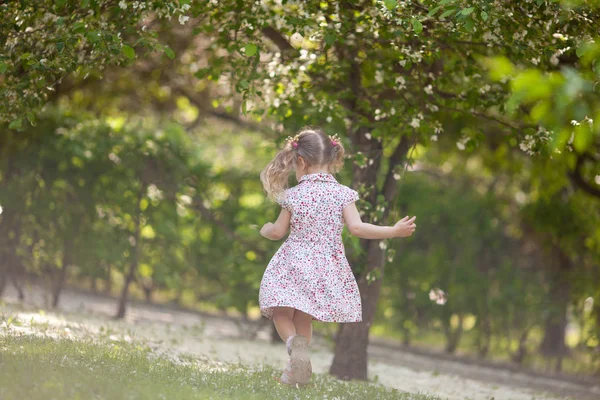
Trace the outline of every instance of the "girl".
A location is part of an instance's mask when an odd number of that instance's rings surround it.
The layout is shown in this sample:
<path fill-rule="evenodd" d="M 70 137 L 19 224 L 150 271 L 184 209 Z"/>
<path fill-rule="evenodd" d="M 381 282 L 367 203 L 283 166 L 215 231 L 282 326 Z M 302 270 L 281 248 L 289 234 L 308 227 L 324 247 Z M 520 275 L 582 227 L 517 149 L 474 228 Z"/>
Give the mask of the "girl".
<path fill-rule="evenodd" d="M 291 227 L 290 235 L 274 256 L 266 269 L 260 286 L 259 303 L 263 315 L 273 319 L 277 332 L 286 344 L 290 359 L 280 378 L 280 382 L 287 384 L 306 384 L 310 380 L 312 369 L 307 348 L 312 335 L 312 320 L 331 322 L 360 322 L 362 318 L 361 299 L 356 280 L 345 256 L 341 235 L 344 221 L 352 235 L 367 239 L 380 239 L 410 236 L 415 230 L 415 217 L 404 218 L 391 227 L 382 227 L 362 222 L 355 204 L 359 197 L 357 192 L 338 183 L 332 174 L 341 170 L 344 158 L 344 148 L 337 136 L 328 136 L 319 129 L 305 128 L 293 138 L 289 138 L 284 149 L 277 154 L 261 173 L 261 180 L 268 195 L 279 203 L 282 209 L 276 223 L 266 223 L 260 231 L 262 236 L 272 240 L 281 240 Z M 286 190 L 289 174 L 294 168 L 298 185 Z"/>

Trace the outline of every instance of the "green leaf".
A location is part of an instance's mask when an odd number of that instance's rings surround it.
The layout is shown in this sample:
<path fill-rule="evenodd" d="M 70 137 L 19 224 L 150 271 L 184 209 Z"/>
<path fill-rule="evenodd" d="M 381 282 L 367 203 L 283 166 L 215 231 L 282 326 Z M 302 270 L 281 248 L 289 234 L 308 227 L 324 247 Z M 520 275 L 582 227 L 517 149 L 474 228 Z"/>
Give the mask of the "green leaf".
<path fill-rule="evenodd" d="M 85 24 L 84 22 L 76 22 L 73 26 L 73 32 L 76 33 L 84 33 L 86 29 Z"/>
<path fill-rule="evenodd" d="M 384 3 L 386 7 L 389 10 L 393 10 L 395 9 L 397 5 L 397 1 L 395 0 L 385 0 Z"/>
<path fill-rule="evenodd" d="M 470 32 L 473 31 L 474 25 L 474 20 L 471 18 L 469 18 L 465 23 L 464 25 L 466 30 Z"/>
<path fill-rule="evenodd" d="M 434 8 L 429 11 L 428 16 L 431 17 L 433 16 L 440 10 L 441 6 L 438 6 Z"/>
<path fill-rule="evenodd" d="M 421 22 L 416 19 L 414 19 L 411 21 L 414 30 L 416 34 L 420 34 L 422 32 L 423 28 L 423 26 Z"/>
<path fill-rule="evenodd" d="M 130 59 L 134 59 L 135 57 L 135 50 L 131 47 L 127 45 L 123 45 L 122 47 L 122 51 L 125 56 Z"/>
<path fill-rule="evenodd" d="M 496 57 L 494 58 L 490 58 L 483 60 L 484 65 L 489 69 L 490 76 L 492 80 L 498 81 L 510 75 L 514 72 L 514 65 L 505 57 Z"/>
<path fill-rule="evenodd" d="M 9 129 L 15 129 L 17 130 L 22 128 L 22 118 L 18 118 L 14 120 L 9 124 Z"/>
<path fill-rule="evenodd" d="M 457 9 L 454 8 L 447 10 L 439 17 L 441 18 L 445 18 L 453 14 L 456 10 Z"/>
<path fill-rule="evenodd" d="M 0 62 L 0 74 L 2 74 L 6 72 L 8 68 L 7 64 L 3 62 Z"/>
<path fill-rule="evenodd" d="M 487 12 L 483 11 L 481 11 L 480 15 L 483 21 L 487 21 L 488 17 L 488 16 Z"/>
<path fill-rule="evenodd" d="M 64 42 L 57 42 L 56 44 L 57 50 L 60 54 L 63 51 L 64 47 Z"/>
<path fill-rule="evenodd" d="M 249 82 L 246 80 L 242 80 L 239 82 L 239 86 L 243 89 L 248 89 L 249 86 Z"/>
<path fill-rule="evenodd" d="M 336 35 L 335 35 L 331 33 L 327 33 L 325 36 L 325 43 L 330 46 L 334 43 L 335 43 L 336 39 Z"/>
<path fill-rule="evenodd" d="M 96 31 L 92 31 L 85 33 L 85 38 L 91 43 L 95 43 L 99 41 L 100 40 L 100 36 L 98 32 Z"/>
<path fill-rule="evenodd" d="M 470 8 L 463 9 L 461 12 L 461 14 L 466 16 L 472 14 L 475 9 L 474 7 L 470 7 Z"/>
<path fill-rule="evenodd" d="M 251 57 L 257 54 L 258 49 L 256 45 L 251 43 L 249 43 L 245 45 L 245 55 L 249 57 Z"/>
<path fill-rule="evenodd" d="M 175 58 L 175 54 L 174 52 L 170 47 L 166 46 L 165 45 L 164 50 L 165 54 L 172 60 Z"/>
<path fill-rule="evenodd" d="M 27 112 L 26 115 L 27 118 L 32 126 L 36 126 L 36 121 L 35 114 L 31 112 Z"/>

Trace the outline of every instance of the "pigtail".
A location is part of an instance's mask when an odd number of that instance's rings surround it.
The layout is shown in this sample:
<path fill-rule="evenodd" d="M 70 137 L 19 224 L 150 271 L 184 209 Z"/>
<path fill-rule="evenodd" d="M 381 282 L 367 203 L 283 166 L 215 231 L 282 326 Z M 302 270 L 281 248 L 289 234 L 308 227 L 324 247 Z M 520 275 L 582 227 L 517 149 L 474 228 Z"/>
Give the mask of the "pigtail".
<path fill-rule="evenodd" d="M 296 158 L 296 152 L 291 142 L 288 142 L 285 148 L 278 153 L 271 162 L 269 162 L 260 175 L 261 181 L 266 192 L 269 197 L 277 201 L 280 200 L 285 190 L 288 186 L 289 175 L 294 165 Z"/>
<path fill-rule="evenodd" d="M 330 134 L 329 138 L 331 145 L 331 151 L 329 159 L 329 168 L 332 173 L 337 173 L 342 169 L 344 162 L 345 154 L 345 150 L 341 141 L 341 140 L 337 134 L 331 136 Z"/>

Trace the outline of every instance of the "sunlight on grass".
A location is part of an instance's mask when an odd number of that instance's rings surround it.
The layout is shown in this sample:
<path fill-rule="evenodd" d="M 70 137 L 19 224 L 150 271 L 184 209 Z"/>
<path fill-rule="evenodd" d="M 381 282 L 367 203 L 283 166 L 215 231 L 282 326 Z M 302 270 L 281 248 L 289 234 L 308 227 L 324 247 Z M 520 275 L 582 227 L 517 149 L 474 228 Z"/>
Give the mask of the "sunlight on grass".
<path fill-rule="evenodd" d="M 253 368 L 194 357 L 168 358 L 156 355 L 148 347 L 121 342 L 108 344 L 24 335 L 20 336 L 0 336 L 0 398 L 4 400 L 44 400 L 49 398 L 72 399 L 286 399 L 393 399 L 435 400 L 439 398 L 424 395 L 403 393 L 377 385 L 358 382 L 339 381 L 324 375 L 314 375 L 313 385 L 303 388 L 286 387 L 277 383 L 273 378 L 279 372 L 267 367 Z"/>

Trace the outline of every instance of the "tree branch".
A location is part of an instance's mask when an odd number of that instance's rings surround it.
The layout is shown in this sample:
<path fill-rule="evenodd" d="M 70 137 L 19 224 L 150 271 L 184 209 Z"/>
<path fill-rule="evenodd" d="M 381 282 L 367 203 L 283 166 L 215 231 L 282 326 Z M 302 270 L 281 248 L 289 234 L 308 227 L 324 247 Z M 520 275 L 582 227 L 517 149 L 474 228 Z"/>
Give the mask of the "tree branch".
<path fill-rule="evenodd" d="M 525 128 L 535 128 L 536 126 L 531 124 L 527 124 L 519 126 L 512 125 L 512 124 L 499 118 L 482 113 L 474 111 L 463 110 L 438 104 L 436 105 L 439 107 L 451 111 L 459 112 L 475 116 L 489 120 L 494 121 L 509 128 L 514 129 L 519 131 Z"/>
<path fill-rule="evenodd" d="M 275 44 L 279 49 L 282 53 L 290 51 L 295 51 L 295 49 L 283 36 L 280 32 L 269 26 L 267 26 L 261 30 L 263 34 Z"/>
<path fill-rule="evenodd" d="M 586 158 L 590 157 L 585 155 L 578 155 L 574 171 L 567 173 L 569 177 L 575 186 L 576 186 L 588 194 L 592 196 L 600 198 L 600 188 L 594 186 L 587 182 L 583 177 L 581 173 L 581 169 Z"/>
<path fill-rule="evenodd" d="M 382 190 L 384 197 L 388 201 L 392 199 L 395 194 L 397 190 L 398 185 L 398 181 L 394 177 L 395 173 L 394 171 L 396 166 L 400 164 L 406 157 L 408 151 L 410 147 L 410 141 L 408 136 L 404 135 L 401 139 L 394 152 L 389 160 L 389 165 L 384 185 Z M 385 209 L 389 211 L 389 206 Z"/>

